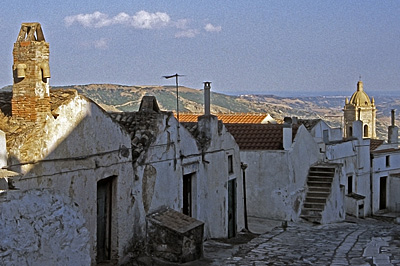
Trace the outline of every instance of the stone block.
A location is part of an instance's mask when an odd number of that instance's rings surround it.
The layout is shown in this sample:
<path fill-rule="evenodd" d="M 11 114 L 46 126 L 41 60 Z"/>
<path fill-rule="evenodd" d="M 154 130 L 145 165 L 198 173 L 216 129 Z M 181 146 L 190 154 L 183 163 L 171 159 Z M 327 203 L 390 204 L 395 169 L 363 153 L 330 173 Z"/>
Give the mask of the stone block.
<path fill-rule="evenodd" d="M 193 218 L 173 210 L 165 208 L 155 212 L 147 216 L 147 251 L 150 255 L 172 262 L 182 263 L 196 260 L 202 257 L 203 251 L 203 239 L 204 223 Z"/>

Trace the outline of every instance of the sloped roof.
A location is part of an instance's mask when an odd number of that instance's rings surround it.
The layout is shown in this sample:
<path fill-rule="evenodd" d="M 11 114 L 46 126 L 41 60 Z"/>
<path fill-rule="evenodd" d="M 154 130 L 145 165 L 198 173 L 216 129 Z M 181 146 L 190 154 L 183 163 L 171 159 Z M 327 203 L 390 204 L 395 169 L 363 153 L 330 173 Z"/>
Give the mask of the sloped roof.
<path fill-rule="evenodd" d="M 283 150 L 283 124 L 225 124 L 225 126 L 229 132 L 233 135 L 241 150 Z M 296 135 L 298 127 L 297 124 L 293 126 L 292 141 Z"/>
<path fill-rule="evenodd" d="M 370 151 L 374 151 L 376 149 L 381 145 L 383 144 L 384 140 L 374 139 L 370 139 Z"/>
<path fill-rule="evenodd" d="M 231 123 L 251 123 L 255 124 L 268 123 L 268 121 L 274 121 L 274 120 L 269 114 L 263 113 L 232 113 L 228 114 L 213 114 L 218 117 L 218 120 L 222 120 L 224 124 Z M 197 122 L 197 118 L 204 114 L 186 113 L 180 113 L 179 116 L 179 121 L 182 122 Z"/>
<path fill-rule="evenodd" d="M 299 125 L 301 124 L 305 126 L 308 131 L 312 130 L 321 120 L 322 119 L 298 119 L 298 123 Z"/>

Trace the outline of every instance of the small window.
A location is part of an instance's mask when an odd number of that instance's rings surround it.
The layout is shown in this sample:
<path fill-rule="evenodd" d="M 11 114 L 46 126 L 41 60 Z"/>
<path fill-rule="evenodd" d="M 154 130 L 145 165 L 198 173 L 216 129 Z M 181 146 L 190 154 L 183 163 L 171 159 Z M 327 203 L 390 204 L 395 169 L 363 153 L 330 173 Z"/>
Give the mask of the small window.
<path fill-rule="evenodd" d="M 233 168 L 233 155 L 228 155 L 228 172 L 229 174 L 233 174 L 234 173 Z"/>
<path fill-rule="evenodd" d="M 390 156 L 388 156 L 390 155 L 386 156 L 386 167 L 389 167 L 390 165 Z"/>
<path fill-rule="evenodd" d="M 369 137 L 369 132 L 368 134 L 369 129 L 368 131 L 368 125 L 364 125 L 364 136 L 365 138 Z"/>
<path fill-rule="evenodd" d="M 350 137 L 353 136 L 353 131 L 351 125 L 349 128 L 349 132 L 348 136 Z"/>

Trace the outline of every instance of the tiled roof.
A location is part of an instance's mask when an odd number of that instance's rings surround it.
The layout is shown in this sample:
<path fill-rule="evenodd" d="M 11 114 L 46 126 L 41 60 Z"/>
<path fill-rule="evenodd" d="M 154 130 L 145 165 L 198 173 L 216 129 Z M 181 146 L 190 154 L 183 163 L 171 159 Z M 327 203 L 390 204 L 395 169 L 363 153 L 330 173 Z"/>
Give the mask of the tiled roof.
<path fill-rule="evenodd" d="M 225 124 L 225 126 L 229 132 L 233 135 L 241 150 L 283 150 L 283 124 Z M 293 126 L 293 131 L 292 138 L 293 140 L 297 132 L 298 126 Z"/>
<path fill-rule="evenodd" d="M 224 124 L 231 123 L 246 123 L 261 124 L 269 116 L 268 114 L 248 113 L 233 113 L 229 114 L 212 114 L 217 116 L 219 120 L 222 120 Z M 204 114 L 186 113 L 180 113 L 179 116 L 179 121 L 182 122 L 197 122 L 197 118 L 202 115 Z"/>
<path fill-rule="evenodd" d="M 374 151 L 376 149 L 381 145 L 382 145 L 384 141 L 383 140 L 375 139 L 370 139 L 370 151 Z"/>

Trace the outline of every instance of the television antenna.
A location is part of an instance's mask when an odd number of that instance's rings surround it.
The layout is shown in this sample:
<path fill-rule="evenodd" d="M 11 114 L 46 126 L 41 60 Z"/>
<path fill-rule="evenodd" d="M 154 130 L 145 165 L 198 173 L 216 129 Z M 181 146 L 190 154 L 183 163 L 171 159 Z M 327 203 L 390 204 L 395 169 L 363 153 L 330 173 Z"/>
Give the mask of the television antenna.
<path fill-rule="evenodd" d="M 166 79 L 174 78 L 175 76 L 176 86 L 176 95 L 177 101 L 176 105 L 177 104 L 176 108 L 177 116 L 178 124 L 179 122 L 179 101 L 178 86 L 179 88 L 178 81 L 178 77 L 184 76 L 186 75 L 179 75 L 177 72 L 176 74 L 167 76 L 162 76 Z"/>

